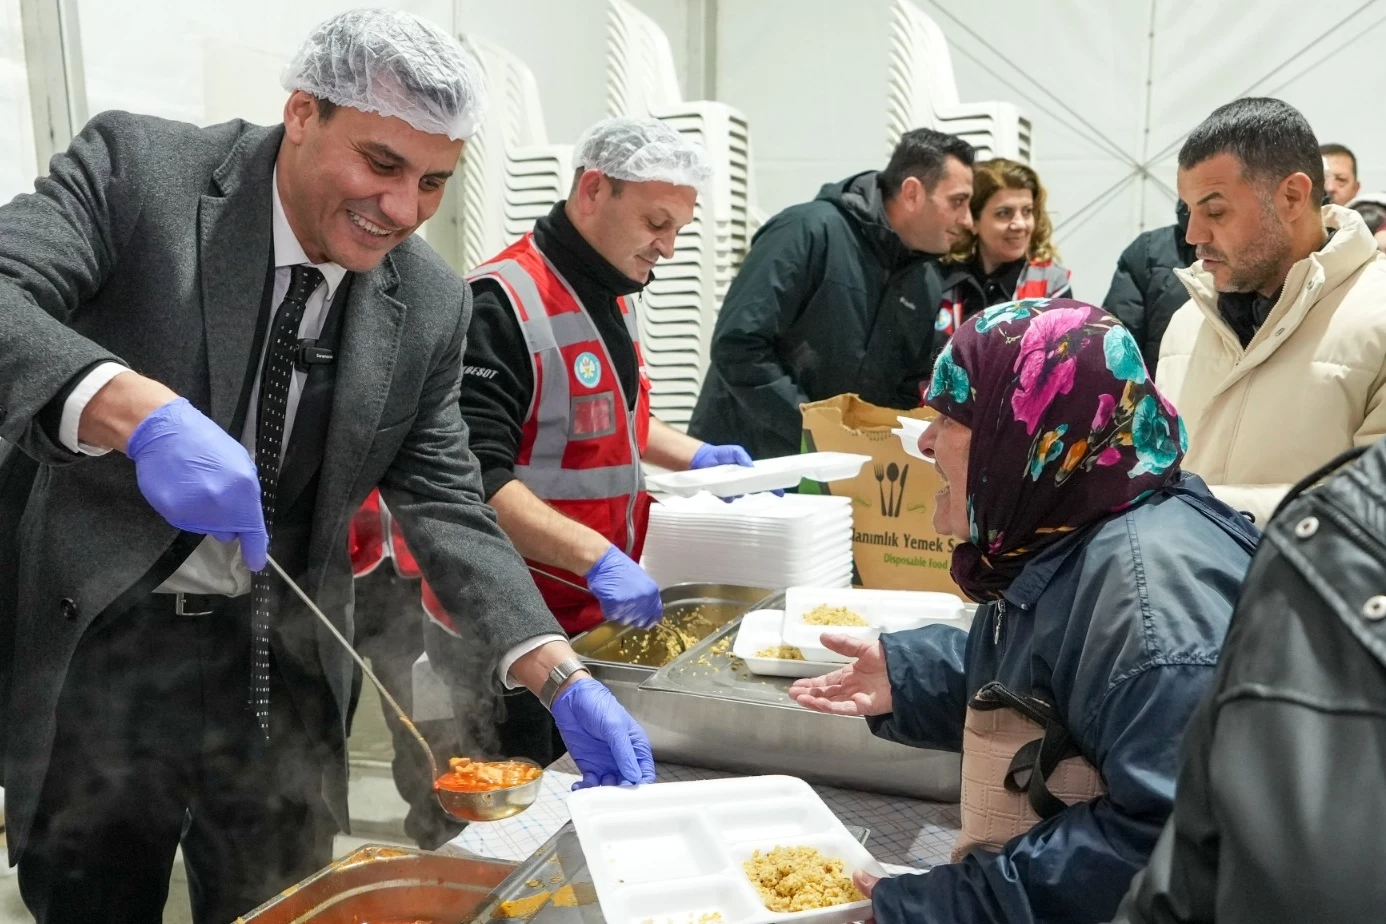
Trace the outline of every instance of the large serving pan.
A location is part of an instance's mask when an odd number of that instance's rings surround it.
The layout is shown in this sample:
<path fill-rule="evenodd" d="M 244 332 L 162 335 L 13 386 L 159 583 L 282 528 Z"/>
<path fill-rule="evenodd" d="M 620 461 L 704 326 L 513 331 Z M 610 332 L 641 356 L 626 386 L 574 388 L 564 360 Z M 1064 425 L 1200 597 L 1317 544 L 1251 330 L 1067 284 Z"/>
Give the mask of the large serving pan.
<path fill-rule="evenodd" d="M 574 648 L 595 676 L 604 683 L 647 732 L 656 760 L 748 774 L 784 773 L 815 782 L 866 791 L 946 802 L 958 801 L 961 762 L 957 753 L 912 748 L 873 736 L 863 720 L 806 711 L 788 696 L 789 680 L 754 676 L 729 651 L 742 614 L 751 610 L 783 608 L 784 594 L 759 589 L 709 584 L 681 584 L 664 590 L 666 612 L 677 618 L 695 608 L 720 626 L 686 649 L 666 658 L 644 658 L 645 665 L 621 660 L 622 653 L 643 653 L 636 631 L 608 622 L 574 640 Z"/>
<path fill-rule="evenodd" d="M 479 904 L 515 870 L 517 864 L 395 847 L 368 845 L 335 862 L 236 920 L 245 924 L 385 924 L 389 922 L 426 922 L 430 924 L 458 924 L 472 920 Z"/>

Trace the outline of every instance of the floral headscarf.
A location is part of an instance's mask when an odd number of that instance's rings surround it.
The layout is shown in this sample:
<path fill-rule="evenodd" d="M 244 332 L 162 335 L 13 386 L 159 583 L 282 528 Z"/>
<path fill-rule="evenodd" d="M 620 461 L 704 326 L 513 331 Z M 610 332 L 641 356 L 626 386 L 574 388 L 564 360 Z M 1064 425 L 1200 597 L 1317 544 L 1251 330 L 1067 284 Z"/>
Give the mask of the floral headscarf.
<path fill-rule="evenodd" d="M 956 546 L 950 572 L 965 593 L 977 601 L 999 597 L 1035 554 L 1079 529 L 1135 504 L 1176 478 L 1188 438 L 1176 410 L 1153 386 L 1134 338 L 1116 319 L 1092 305 L 1066 299 L 1034 299 L 993 306 L 967 321 L 940 354 L 924 403 L 972 430 L 966 496 L 971 541 Z"/>

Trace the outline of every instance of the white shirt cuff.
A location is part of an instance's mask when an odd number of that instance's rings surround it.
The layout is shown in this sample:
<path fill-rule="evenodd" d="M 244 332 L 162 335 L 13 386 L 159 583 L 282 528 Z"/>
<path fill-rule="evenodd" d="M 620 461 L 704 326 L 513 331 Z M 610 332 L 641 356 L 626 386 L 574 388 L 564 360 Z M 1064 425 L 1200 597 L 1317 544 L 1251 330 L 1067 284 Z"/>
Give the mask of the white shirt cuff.
<path fill-rule="evenodd" d="M 511 669 L 516 661 L 533 651 L 550 642 L 562 642 L 567 640 L 564 636 L 556 634 L 551 634 L 533 637 L 518 644 L 509 650 L 500 660 L 499 673 L 503 686 L 507 689 L 513 689 L 520 688 L 521 684 L 514 682 L 510 675 Z"/>
<path fill-rule="evenodd" d="M 78 435 L 81 417 L 89 401 L 116 376 L 131 371 L 128 367 L 115 362 L 103 362 L 88 373 L 69 395 L 64 404 L 59 430 L 59 442 L 71 452 L 92 456 L 99 456 L 108 453 L 111 449 L 98 447 L 80 442 Z"/>

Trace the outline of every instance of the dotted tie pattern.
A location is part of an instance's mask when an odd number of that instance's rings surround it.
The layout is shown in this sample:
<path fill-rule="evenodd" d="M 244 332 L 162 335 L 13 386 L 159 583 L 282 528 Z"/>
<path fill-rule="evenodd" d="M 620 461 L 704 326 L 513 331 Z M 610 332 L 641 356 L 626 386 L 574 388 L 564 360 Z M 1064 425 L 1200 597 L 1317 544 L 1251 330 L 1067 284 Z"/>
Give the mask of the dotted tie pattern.
<path fill-rule="evenodd" d="M 309 266 L 297 265 L 291 268 L 291 280 L 284 299 L 278 308 L 271 329 L 261 379 L 257 411 L 256 458 L 266 527 L 272 538 L 276 514 L 278 480 L 290 387 L 294 370 L 299 328 L 310 296 L 324 280 L 321 272 Z M 268 741 L 269 730 L 269 624 L 271 605 L 271 568 L 252 575 L 252 672 L 250 698 L 261 733 Z"/>

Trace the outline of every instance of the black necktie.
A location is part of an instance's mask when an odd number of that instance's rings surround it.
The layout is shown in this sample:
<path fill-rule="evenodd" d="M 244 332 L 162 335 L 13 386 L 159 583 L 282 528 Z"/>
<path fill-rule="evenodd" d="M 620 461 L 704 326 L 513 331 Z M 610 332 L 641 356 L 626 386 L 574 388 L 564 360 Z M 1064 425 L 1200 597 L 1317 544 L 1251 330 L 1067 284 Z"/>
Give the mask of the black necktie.
<path fill-rule="evenodd" d="M 257 411 L 255 454 L 262 495 L 262 503 L 266 528 L 272 538 L 276 511 L 278 482 L 290 387 L 293 376 L 299 329 L 309 297 L 323 281 L 322 273 L 310 266 L 296 265 L 291 268 L 291 280 L 283 301 L 277 309 L 270 331 L 261 377 Z M 253 575 L 252 670 L 250 697 L 262 735 L 267 739 L 269 732 L 269 642 L 268 633 L 271 603 L 271 571 L 267 568 Z"/>

